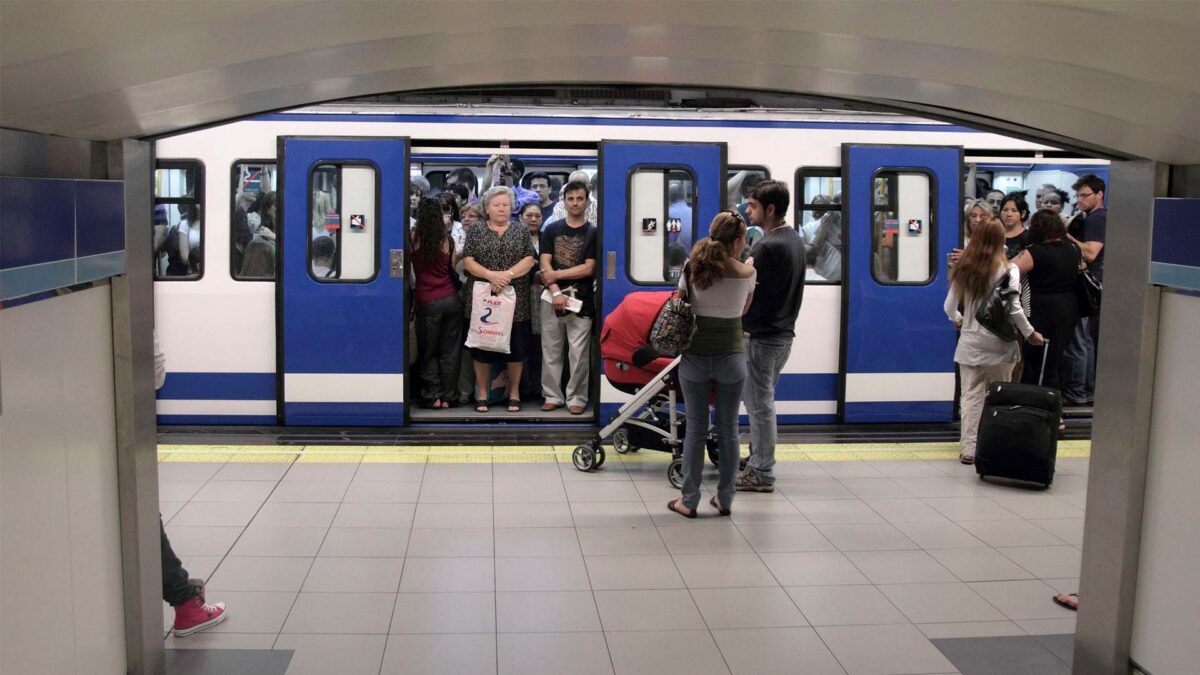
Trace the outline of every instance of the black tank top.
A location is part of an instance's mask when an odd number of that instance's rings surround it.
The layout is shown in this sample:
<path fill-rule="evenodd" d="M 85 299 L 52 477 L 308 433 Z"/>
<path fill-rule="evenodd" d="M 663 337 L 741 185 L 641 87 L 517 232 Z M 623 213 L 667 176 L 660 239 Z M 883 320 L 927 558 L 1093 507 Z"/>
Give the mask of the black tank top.
<path fill-rule="evenodd" d="M 1048 294 L 1073 292 L 1080 260 L 1080 252 L 1074 244 L 1066 241 L 1033 243 L 1027 249 L 1034 260 L 1034 266 L 1028 275 L 1031 290 L 1035 293 Z"/>

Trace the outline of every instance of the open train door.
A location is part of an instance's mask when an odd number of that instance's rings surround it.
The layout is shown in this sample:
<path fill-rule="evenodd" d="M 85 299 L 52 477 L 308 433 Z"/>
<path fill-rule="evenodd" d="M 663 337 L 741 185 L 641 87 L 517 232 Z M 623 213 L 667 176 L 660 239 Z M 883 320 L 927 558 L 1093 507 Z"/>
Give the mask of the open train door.
<path fill-rule="evenodd" d="M 887 422 L 948 422 L 952 420 L 955 389 L 955 331 L 941 310 L 948 286 L 947 255 L 958 242 L 962 207 L 962 151 L 961 147 L 891 146 L 847 144 L 843 146 L 844 198 L 848 237 L 843 267 L 847 270 L 843 301 L 842 385 L 841 418 L 846 423 Z"/>
<path fill-rule="evenodd" d="M 726 206 L 726 143 L 602 141 L 599 152 L 601 253 L 601 319 L 605 319 L 630 292 L 671 289 L 677 284 L 683 263 L 695 241 L 707 235 L 707 229 L 714 216 Z M 612 402 L 628 398 L 605 383 L 601 386 L 604 402 L 600 411 L 602 420 L 609 420 L 620 405 Z"/>
<path fill-rule="evenodd" d="M 404 380 L 406 345 L 404 245 L 408 220 L 409 141 L 405 138 L 346 138 L 280 137 L 279 144 L 282 222 L 279 283 L 277 287 L 280 409 L 287 425 L 394 426 L 404 423 Z"/>

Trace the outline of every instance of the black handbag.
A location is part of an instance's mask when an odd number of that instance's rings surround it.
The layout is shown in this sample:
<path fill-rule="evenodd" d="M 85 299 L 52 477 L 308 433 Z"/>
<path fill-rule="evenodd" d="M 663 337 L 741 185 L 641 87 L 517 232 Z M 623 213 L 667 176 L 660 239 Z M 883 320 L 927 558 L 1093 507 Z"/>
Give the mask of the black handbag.
<path fill-rule="evenodd" d="M 1021 336 L 1011 316 L 1012 301 L 1021 294 L 1019 289 L 1012 288 L 1010 284 L 1010 278 L 1007 271 L 993 288 L 991 293 L 985 301 L 981 302 L 976 310 L 975 317 L 979 324 L 1004 341 L 1013 342 L 1020 340 Z"/>
<path fill-rule="evenodd" d="M 1076 280 L 1075 291 L 1080 317 L 1092 317 L 1098 315 L 1100 311 L 1102 291 L 1102 282 L 1095 277 L 1090 271 L 1083 269 L 1078 272 Z"/>

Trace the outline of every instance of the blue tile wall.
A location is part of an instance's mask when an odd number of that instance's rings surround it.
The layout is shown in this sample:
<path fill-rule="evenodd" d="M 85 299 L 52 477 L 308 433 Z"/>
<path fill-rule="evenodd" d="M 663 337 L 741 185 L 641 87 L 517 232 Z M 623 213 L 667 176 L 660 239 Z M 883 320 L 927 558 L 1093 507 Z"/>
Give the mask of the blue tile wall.
<path fill-rule="evenodd" d="M 1153 284 L 1173 288 L 1194 291 L 1200 290 L 1200 199 L 1170 198 L 1155 198 L 1150 277 Z"/>

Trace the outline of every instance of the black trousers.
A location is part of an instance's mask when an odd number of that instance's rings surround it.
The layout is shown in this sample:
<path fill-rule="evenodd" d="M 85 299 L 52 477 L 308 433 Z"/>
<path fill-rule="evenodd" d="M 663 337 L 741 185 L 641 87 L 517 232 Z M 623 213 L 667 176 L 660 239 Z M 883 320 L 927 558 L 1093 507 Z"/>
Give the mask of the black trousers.
<path fill-rule="evenodd" d="M 1038 384 L 1042 367 L 1043 355 L 1045 355 L 1045 370 L 1041 385 L 1062 391 L 1062 374 L 1065 363 L 1062 355 L 1072 338 L 1075 326 L 1078 320 L 1078 308 L 1074 293 L 1039 294 L 1035 291 L 1031 299 L 1031 311 L 1030 322 L 1049 342 L 1049 348 L 1032 346 L 1026 343 L 1023 349 L 1023 369 L 1021 382 L 1028 384 Z"/>
<path fill-rule="evenodd" d="M 181 605 L 189 600 L 197 594 L 196 588 L 189 583 L 189 576 L 187 570 L 183 568 L 182 563 L 174 552 L 168 539 L 160 514 L 160 534 L 162 581 L 162 599 L 173 607 Z"/>
<path fill-rule="evenodd" d="M 456 294 L 417 306 L 415 319 L 418 344 L 418 371 L 421 382 L 421 399 L 427 404 L 439 399 L 452 397 L 457 387 L 462 341 L 463 320 L 461 302 Z"/>

